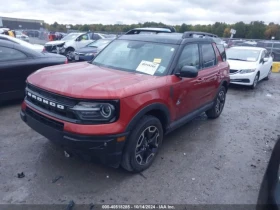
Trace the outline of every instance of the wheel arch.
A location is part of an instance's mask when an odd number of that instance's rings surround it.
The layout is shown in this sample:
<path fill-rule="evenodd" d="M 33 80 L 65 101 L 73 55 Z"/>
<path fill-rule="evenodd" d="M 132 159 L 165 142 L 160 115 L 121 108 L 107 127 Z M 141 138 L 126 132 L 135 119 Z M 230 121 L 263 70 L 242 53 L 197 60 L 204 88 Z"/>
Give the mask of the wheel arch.
<path fill-rule="evenodd" d="M 126 131 L 130 131 L 131 130 L 136 126 L 138 121 L 144 116 L 146 115 L 150 115 L 155 117 L 159 119 L 162 125 L 163 131 L 165 132 L 170 122 L 170 113 L 166 105 L 165 105 L 161 103 L 153 103 L 141 109 L 132 119 L 129 123 L 126 128 Z"/>

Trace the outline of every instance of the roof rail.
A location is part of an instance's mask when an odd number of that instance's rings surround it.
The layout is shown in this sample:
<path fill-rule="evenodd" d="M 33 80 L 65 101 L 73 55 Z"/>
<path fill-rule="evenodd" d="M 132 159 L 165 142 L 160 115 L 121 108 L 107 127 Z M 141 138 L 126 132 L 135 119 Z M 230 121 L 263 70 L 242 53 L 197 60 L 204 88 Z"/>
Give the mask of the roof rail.
<path fill-rule="evenodd" d="M 218 37 L 217 35 L 209 33 L 203 32 L 189 31 L 185 31 L 187 32 L 184 32 L 182 37 L 183 39 L 186 38 L 194 38 L 194 36 L 196 36 L 200 38 L 211 37 Z"/>
<path fill-rule="evenodd" d="M 125 33 L 126 34 L 138 34 L 142 32 L 150 32 L 158 34 L 159 33 L 172 33 L 176 32 L 176 29 L 173 27 L 165 26 L 163 27 L 147 27 L 139 28 L 135 28 Z"/>

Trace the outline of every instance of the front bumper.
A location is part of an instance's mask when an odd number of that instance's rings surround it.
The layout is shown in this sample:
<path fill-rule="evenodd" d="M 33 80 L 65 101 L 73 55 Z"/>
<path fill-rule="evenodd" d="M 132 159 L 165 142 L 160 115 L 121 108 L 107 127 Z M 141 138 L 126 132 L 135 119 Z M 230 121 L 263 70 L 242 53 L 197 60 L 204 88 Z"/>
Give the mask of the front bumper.
<path fill-rule="evenodd" d="M 45 45 L 45 49 L 50 53 L 52 53 L 64 55 L 65 53 L 65 48 L 63 47 L 53 46 L 49 46 Z"/>
<path fill-rule="evenodd" d="M 27 107 L 26 109 L 21 111 L 20 115 L 22 120 L 29 126 L 36 131 L 60 147 L 67 152 L 75 154 L 87 160 L 98 159 L 104 164 L 109 165 L 113 167 L 118 167 L 120 164 L 122 156 L 122 152 L 124 147 L 124 141 L 120 142 L 116 142 L 118 137 L 128 136 L 128 133 L 124 133 L 115 135 L 99 136 L 89 136 L 76 134 L 67 132 L 63 130 L 63 123 L 50 119 L 38 113 Z"/>
<path fill-rule="evenodd" d="M 242 74 L 238 73 L 234 74 L 230 74 L 230 83 L 235 84 L 251 86 L 253 84 L 255 76 L 256 76 L 256 72 L 251 72 L 253 73 Z"/>

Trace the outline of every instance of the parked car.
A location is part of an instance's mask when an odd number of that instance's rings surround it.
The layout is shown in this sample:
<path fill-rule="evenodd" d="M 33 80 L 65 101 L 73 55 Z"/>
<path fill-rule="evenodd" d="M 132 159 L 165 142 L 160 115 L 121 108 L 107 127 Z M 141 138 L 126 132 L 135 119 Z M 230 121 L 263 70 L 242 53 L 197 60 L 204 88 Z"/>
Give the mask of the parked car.
<path fill-rule="evenodd" d="M 280 177 L 279 179 L 280 171 L 280 140 L 279 138 L 276 142 L 272 151 L 270 159 L 260 187 L 257 203 L 256 208 L 256 210 L 279 210 L 280 208 Z"/>
<path fill-rule="evenodd" d="M 97 54 L 98 53 L 110 43 L 113 39 L 109 39 L 108 38 L 104 39 L 100 39 L 93 42 L 84 47 L 79 49 L 74 52 L 74 58 L 72 58 L 72 60 L 79 61 L 91 61 Z"/>
<path fill-rule="evenodd" d="M 266 48 L 269 53 L 271 53 L 271 55 L 274 61 L 276 61 L 280 62 L 280 42 L 278 41 L 260 41 L 257 43 L 257 47 L 261 47 Z"/>
<path fill-rule="evenodd" d="M 212 38 L 193 38 L 193 34 L 187 32 L 183 34 L 149 35 L 124 35 L 113 41 L 96 56 L 92 62 L 73 63 L 66 66 L 45 68 L 29 76 L 27 80 L 26 97 L 22 105 L 21 118 L 32 128 L 60 146 L 69 154 L 78 154 L 90 158 L 95 156 L 103 162 L 115 167 L 121 166 L 129 171 L 139 172 L 148 168 L 152 163 L 159 151 L 164 135 L 179 127 L 204 112 L 212 119 L 219 117 L 224 107 L 229 81 L 229 64 L 223 60 Z"/>
<path fill-rule="evenodd" d="M 15 31 L 16 37 L 17 38 L 22 40 L 28 42 L 30 41 L 28 36 L 24 34 L 20 31 Z"/>
<path fill-rule="evenodd" d="M 227 59 L 230 66 L 230 83 L 249 86 L 254 89 L 259 81 L 263 79 L 267 79 L 268 80 L 271 73 L 273 60 L 269 53 L 266 49 L 262 48 L 252 47 L 233 47 L 229 49 L 228 48 L 227 52 Z"/>
<path fill-rule="evenodd" d="M 101 35 L 102 34 L 94 33 L 70 33 L 59 41 L 55 41 L 47 42 L 45 45 L 45 47 L 48 52 L 61 54 L 64 55 L 70 60 L 73 58 L 73 52 L 76 50 L 86 46 L 94 40 L 99 40 L 97 39 L 106 38 Z"/>
<path fill-rule="evenodd" d="M 26 47 L 36 51 L 39 52 L 45 52 L 45 49 L 43 45 L 36 44 L 32 44 L 28 43 L 25 41 L 9 36 L 5 35 L 1 35 L 0 33 L 0 40 L 3 40 L 12 42 Z"/>
<path fill-rule="evenodd" d="M 39 69 L 44 67 L 67 63 L 67 58 L 64 56 L 54 54 L 46 53 L 39 53 L 31 49 L 21 45 L 8 41 L 0 40 L 0 101 L 10 100 L 18 98 L 23 98 L 26 79 L 29 75 Z"/>
<path fill-rule="evenodd" d="M 227 45 L 228 43 L 228 48 L 232 47 L 237 46 L 244 43 L 246 41 L 242 40 L 233 40 L 232 39 L 228 40 L 228 41 Z"/>

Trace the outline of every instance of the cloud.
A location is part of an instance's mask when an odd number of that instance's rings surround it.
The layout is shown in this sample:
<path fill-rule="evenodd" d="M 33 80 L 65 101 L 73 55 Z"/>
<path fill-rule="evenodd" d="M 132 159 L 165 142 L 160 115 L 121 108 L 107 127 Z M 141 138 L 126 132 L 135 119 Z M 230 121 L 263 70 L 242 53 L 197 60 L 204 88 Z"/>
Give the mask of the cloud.
<path fill-rule="evenodd" d="M 41 19 L 48 23 L 52 23 L 56 21 L 60 23 L 77 24 L 104 23 L 102 24 L 114 24 L 118 21 L 129 24 L 148 21 L 161 22 L 174 25 L 183 23 L 192 24 L 207 24 L 215 22 L 223 22 L 232 23 L 240 21 L 248 22 L 256 20 L 261 20 L 267 23 L 272 22 L 276 22 L 280 23 L 280 16 L 279 12 L 280 6 L 280 0 L 229 0 L 225 1 L 211 0 L 193 0 L 189 1 L 183 0 L 143 0 L 139 1 L 123 0 L 97 0 L 90 1 L 86 0 L 73 1 L 65 0 L 12 0 L 12 3 L 5 0 L 0 0 L 0 4 L 5 10 L 0 11 L 0 16 L 4 16 L 20 18 L 37 19 Z"/>

